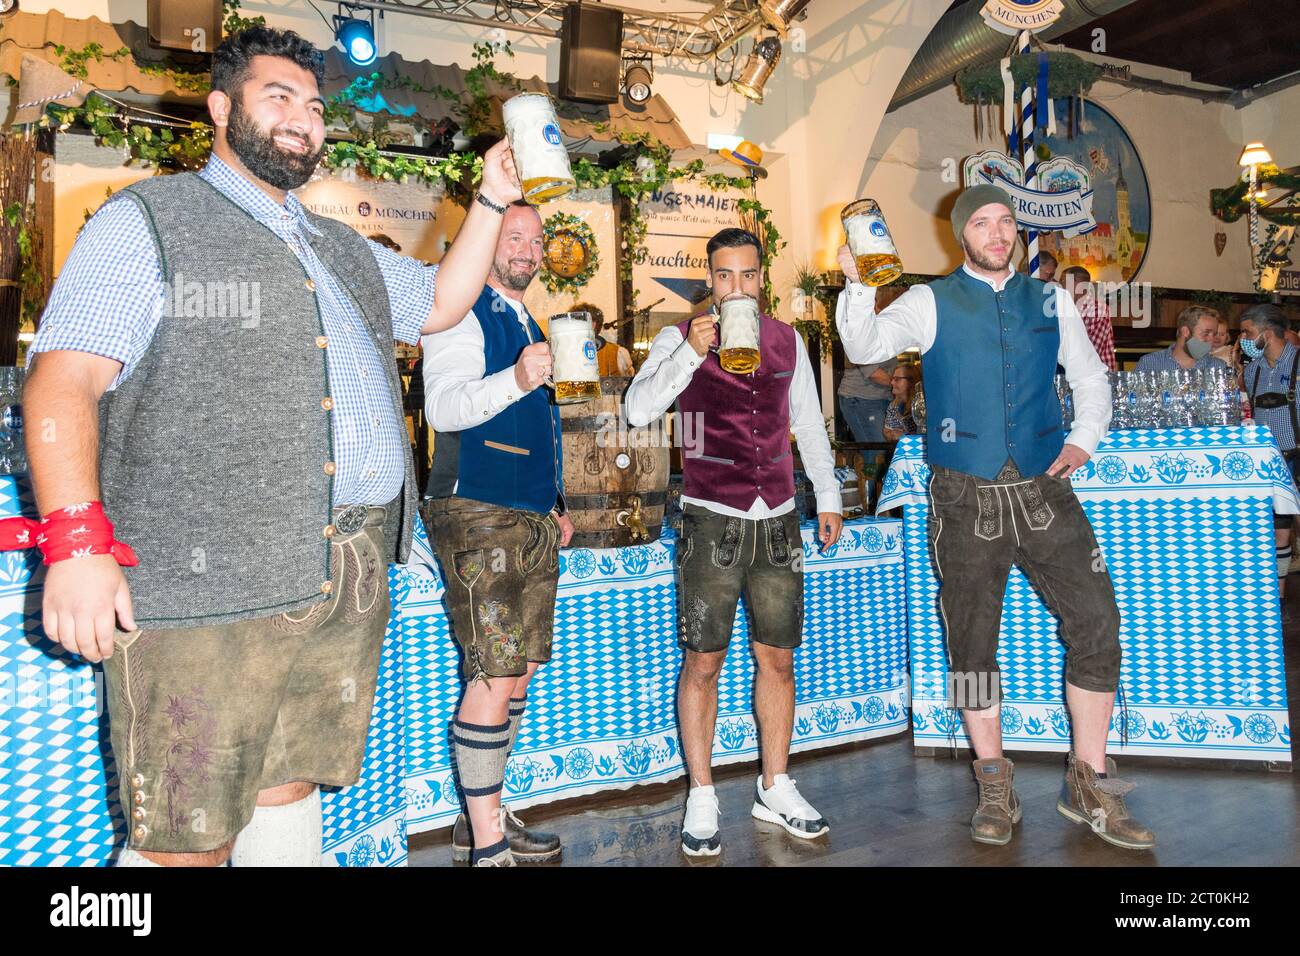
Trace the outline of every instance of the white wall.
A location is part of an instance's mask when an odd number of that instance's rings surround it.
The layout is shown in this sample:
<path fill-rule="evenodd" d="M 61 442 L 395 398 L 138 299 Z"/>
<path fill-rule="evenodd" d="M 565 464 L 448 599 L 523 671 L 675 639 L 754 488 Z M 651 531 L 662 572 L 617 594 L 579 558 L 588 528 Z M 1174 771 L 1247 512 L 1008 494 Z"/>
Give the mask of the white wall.
<path fill-rule="evenodd" d="M 1300 84 L 1275 93 L 1249 105 L 1242 110 L 1243 142 L 1260 141 L 1268 148 L 1275 162 L 1284 168 L 1300 165 Z"/>

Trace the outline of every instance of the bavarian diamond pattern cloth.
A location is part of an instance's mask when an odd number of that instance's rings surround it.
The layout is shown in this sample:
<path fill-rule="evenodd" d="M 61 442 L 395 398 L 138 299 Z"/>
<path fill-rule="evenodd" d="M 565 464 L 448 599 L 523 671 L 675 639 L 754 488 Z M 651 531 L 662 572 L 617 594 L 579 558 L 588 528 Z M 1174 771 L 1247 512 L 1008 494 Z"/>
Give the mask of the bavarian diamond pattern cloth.
<path fill-rule="evenodd" d="M 681 654 L 676 642 L 675 538 L 668 527 L 655 543 L 618 549 L 565 549 L 561 554 L 553 657 L 529 686 L 528 709 L 506 771 L 503 799 L 517 807 L 679 777 L 685 773 L 675 715 L 675 690 Z M 796 752 L 905 732 L 907 725 L 906 680 L 907 655 L 906 610 L 901 521 L 870 518 L 846 522 L 840 541 L 823 555 L 816 549 L 813 523 L 803 526 L 805 612 L 804 643 L 795 653 L 797 698 L 792 750 Z M 460 810 L 448 743 L 448 727 L 458 699 L 457 656 L 442 606 L 442 582 L 422 531 L 395 590 L 405 653 L 407 733 L 407 824 L 411 833 L 448 826 Z M 752 709 L 753 664 L 747 652 L 748 624 L 742 605 L 720 680 L 714 765 L 756 759 L 759 744 Z"/>
<path fill-rule="evenodd" d="M 506 772 L 505 798 L 516 807 L 680 776 L 684 773 L 673 706 L 680 651 L 676 648 L 672 531 L 651 545 L 609 550 L 569 549 L 562 552 L 554 659 L 530 686 L 528 714 Z M 0 653 L 0 866 L 106 865 L 124 844 L 125 834 L 102 702 L 102 671 L 50 643 L 40 628 L 41 569 L 36 551 L 0 552 L 0 613 L 5 628 Z M 331 866 L 396 866 L 407 862 L 407 833 L 450 825 L 459 809 L 446 734 L 460 696 L 459 664 L 441 600 L 444 589 L 423 529 L 419 527 L 411 564 L 389 568 L 393 603 L 360 781 L 352 787 L 324 790 L 322 863 Z M 793 748 L 796 752 L 906 731 L 907 614 L 901 521 L 865 519 L 846 523 L 841 541 L 822 555 L 815 549 L 811 522 L 804 527 L 806 638 L 795 656 L 798 693 Z M 754 759 L 758 737 L 751 712 L 752 661 L 741 649 L 749 637 L 746 616 L 740 613 L 733 638 L 736 649 L 722 672 L 715 763 Z M 25 481 L 0 476 L 0 516 L 36 514 Z"/>
<path fill-rule="evenodd" d="M 1255 426 L 1112 431 L 1072 482 L 1092 525 L 1116 589 L 1124 655 L 1121 678 L 1127 709 L 1112 720 L 1110 742 L 1116 753 L 1291 761 L 1290 738 L 1271 513 L 1300 513 L 1300 498 L 1269 430 Z M 946 654 L 938 607 L 938 587 L 927 543 L 929 470 L 921 435 L 902 439 L 883 483 L 880 510 L 904 507 L 914 739 L 918 745 L 943 746 L 966 737 L 958 714 L 947 706 L 944 685 Z M 1022 750 L 1068 750 L 1070 726 L 1062 698 L 1064 647 L 1056 637 L 1056 622 L 1018 568 L 1006 586 L 999 650 L 1004 696 L 1001 721 L 1007 747 Z"/>

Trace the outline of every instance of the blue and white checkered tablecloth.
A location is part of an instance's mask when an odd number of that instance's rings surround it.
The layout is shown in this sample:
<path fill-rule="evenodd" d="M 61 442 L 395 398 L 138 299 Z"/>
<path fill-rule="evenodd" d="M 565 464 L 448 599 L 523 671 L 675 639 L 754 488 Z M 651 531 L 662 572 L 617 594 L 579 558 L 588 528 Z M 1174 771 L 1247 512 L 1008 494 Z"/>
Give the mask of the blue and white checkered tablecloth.
<path fill-rule="evenodd" d="M 1088 464 L 1071 479 L 1111 572 L 1121 613 L 1124 657 L 1121 679 L 1127 705 L 1127 746 L 1120 747 L 1120 729 L 1111 723 L 1112 753 L 1291 761 L 1290 736 L 1271 513 L 1300 513 L 1300 497 L 1268 429 L 1250 425 L 1235 427 L 1110 432 Z M 946 652 L 938 608 L 938 587 L 928 546 L 928 469 L 923 436 L 904 437 L 883 482 L 879 511 L 904 507 L 914 739 L 917 746 L 948 746 L 953 734 L 966 741 L 959 715 L 947 706 L 944 691 Z M 1002 728 L 1008 750 L 1068 750 L 1069 720 L 1063 702 L 1064 647 L 1056 637 L 1057 624 L 1021 572 L 1014 568 L 1006 590 L 999 650 L 1004 696 Z"/>
<path fill-rule="evenodd" d="M 671 534 L 655 544 L 616 550 L 564 550 L 557 608 L 555 657 L 530 687 L 528 715 L 507 771 L 506 799 L 517 807 L 683 775 L 674 710 L 674 692 L 678 659 Z M 52 645 L 40 627 L 41 573 L 37 552 L 0 552 L 0 865 L 104 865 L 126 836 L 103 708 L 102 671 Z M 325 865 L 392 866 L 407 862 L 406 833 L 449 825 L 457 813 L 446 731 L 459 697 L 458 662 L 441 603 L 442 584 L 421 529 L 412 564 L 388 569 L 393 604 L 361 777 L 354 787 L 325 791 L 322 860 Z M 805 527 L 805 643 L 796 654 L 798 689 L 794 751 L 905 732 L 907 644 L 901 521 L 866 519 L 847 523 L 840 543 L 825 556 L 814 552 L 811 526 Z M 758 753 L 751 707 L 752 661 L 741 649 L 748 633 L 743 615 L 738 615 L 735 649 L 722 673 L 715 762 L 751 759 Z M 0 476 L 0 517 L 35 511 L 24 480 Z"/>
<path fill-rule="evenodd" d="M 677 646 L 673 535 L 651 544 L 621 549 L 569 549 L 562 552 L 553 659 L 530 685 L 528 711 L 505 777 L 505 799 L 516 807 L 674 778 L 684 774 L 675 718 L 675 688 L 681 653 Z M 806 613 L 804 644 L 795 654 L 797 690 L 793 751 L 802 751 L 906 731 L 906 616 L 901 521 L 863 519 L 847 522 L 840 543 L 826 555 L 816 553 L 811 522 L 804 527 Z M 457 657 L 442 607 L 442 583 L 421 532 L 410 564 L 398 570 L 395 594 L 405 650 L 407 734 L 407 825 L 412 833 L 450 825 L 458 811 L 446 732 L 458 698 Z M 714 764 L 754 759 L 759 751 L 751 709 L 752 659 L 745 651 L 749 625 L 739 614 L 731 651 L 721 676 Z"/>

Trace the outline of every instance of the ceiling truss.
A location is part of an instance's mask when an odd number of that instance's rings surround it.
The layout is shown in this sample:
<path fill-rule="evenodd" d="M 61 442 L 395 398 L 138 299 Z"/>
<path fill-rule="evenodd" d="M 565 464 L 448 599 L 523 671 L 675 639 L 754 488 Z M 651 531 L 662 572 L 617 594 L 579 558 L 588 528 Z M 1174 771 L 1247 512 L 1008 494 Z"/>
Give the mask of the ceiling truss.
<path fill-rule="evenodd" d="M 698 17 L 663 14 L 617 6 L 624 14 L 623 52 L 699 61 L 711 60 L 724 53 L 762 23 L 755 0 L 717 0 L 709 10 Z M 558 37 L 568 3 L 563 0 L 345 0 L 349 6 L 475 25 L 542 36 Z"/>

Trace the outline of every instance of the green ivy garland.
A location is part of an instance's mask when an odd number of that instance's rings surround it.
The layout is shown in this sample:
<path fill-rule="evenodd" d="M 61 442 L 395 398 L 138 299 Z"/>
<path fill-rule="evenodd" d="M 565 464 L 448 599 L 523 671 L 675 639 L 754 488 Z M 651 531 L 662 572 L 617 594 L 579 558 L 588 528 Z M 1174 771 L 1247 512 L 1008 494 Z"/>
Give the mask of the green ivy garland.
<path fill-rule="evenodd" d="M 1062 52 L 1050 52 L 1046 54 L 1048 64 L 1048 96 L 1054 99 L 1086 94 L 1101 75 L 1103 68 L 1072 53 Z M 956 75 L 960 101 L 969 104 L 1002 102 L 1004 97 L 1004 85 L 999 61 L 966 68 Z M 1016 89 L 1036 83 L 1039 66 L 1039 53 L 1010 57 L 1010 69 Z"/>
<path fill-rule="evenodd" d="M 1250 211 L 1247 197 L 1249 182 L 1239 179 L 1232 187 L 1211 190 L 1212 210 L 1217 217 L 1226 222 L 1235 222 Z M 1300 174 L 1284 171 L 1271 163 L 1259 167 L 1257 178 L 1260 188 L 1276 189 L 1289 192 L 1300 189 Z M 1300 226 L 1300 206 L 1284 206 L 1279 204 L 1270 207 L 1261 205 L 1258 210 L 1259 217 L 1284 226 Z"/>
<path fill-rule="evenodd" d="M 617 166 L 609 170 L 583 157 L 572 164 L 578 188 L 609 188 L 628 201 L 621 228 L 620 278 L 630 284 L 633 267 L 645 261 L 647 226 L 640 201 L 676 182 L 700 181 L 711 190 L 751 191 L 752 181 L 747 175 L 704 174 L 703 160 L 672 166 L 672 151 L 649 132 L 614 130 L 607 124 L 597 124 L 593 129 L 632 149 Z M 38 122 L 41 127 L 64 131 L 75 125 L 88 129 L 102 145 L 125 150 L 130 162 L 147 168 L 193 170 L 203 167 L 212 148 L 212 127 L 197 121 L 184 128 L 122 123 L 119 107 L 92 93 L 80 107 L 50 106 Z M 414 179 L 432 186 L 443 182 L 466 198 L 481 176 L 482 158 L 472 153 L 453 153 L 446 157 L 431 158 L 383 153 L 375 131 L 356 130 L 359 142 L 337 142 L 326 147 L 321 166 L 330 169 L 355 169 L 377 180 L 403 182 Z M 513 57 L 508 44 L 479 43 L 474 46 L 475 65 L 465 74 L 469 101 L 453 108 L 468 136 L 482 132 L 491 114 L 487 79 L 513 89 L 522 88 L 514 75 L 496 68 L 493 58 L 498 49 Z M 358 79 L 329 99 L 325 117 L 355 127 L 355 99 L 387 89 L 406 89 L 456 100 L 455 94 L 443 87 L 424 87 L 410 79 L 374 73 Z M 740 198 L 736 206 L 763 244 L 764 293 L 773 312 L 781 300 L 773 294 L 770 278 L 771 264 L 786 245 L 767 208 L 755 198 Z M 108 54 L 92 43 L 80 51 L 61 51 L 66 70 L 82 76 L 89 59 L 117 59 L 131 54 L 125 49 Z M 228 34 L 265 22 L 263 17 L 243 18 L 238 14 L 239 0 L 227 0 L 225 30 Z M 638 291 L 631 289 L 628 307 L 634 307 Z M 169 73 L 178 86 L 187 81 Z"/>
<path fill-rule="evenodd" d="M 590 282 L 599 267 L 599 253 L 595 234 L 587 223 L 578 216 L 557 212 L 544 221 L 543 248 L 546 249 L 559 232 L 569 232 L 575 234 L 587 251 L 586 267 L 574 277 L 566 277 L 555 274 L 546 266 L 541 271 L 541 277 L 544 285 L 551 294 L 576 293 Z"/>

